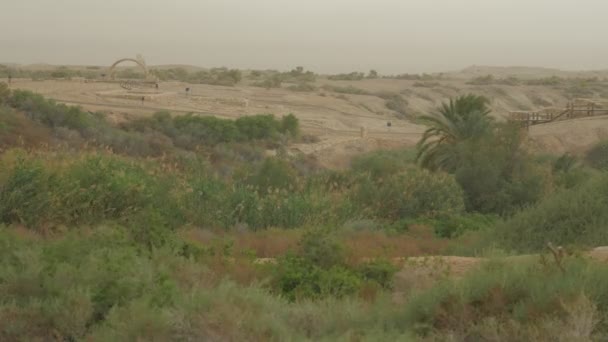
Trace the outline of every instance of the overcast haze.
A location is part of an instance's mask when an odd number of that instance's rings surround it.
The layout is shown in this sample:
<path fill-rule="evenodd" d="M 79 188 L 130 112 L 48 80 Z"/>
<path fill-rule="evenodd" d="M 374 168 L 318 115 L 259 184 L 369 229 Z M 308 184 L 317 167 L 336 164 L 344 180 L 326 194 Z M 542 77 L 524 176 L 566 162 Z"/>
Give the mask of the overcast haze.
<path fill-rule="evenodd" d="M 296 0 L 5 0 L 0 0 L 2 12 L 0 19 L 0 61 L 21 63 L 82 64 L 108 65 L 115 59 L 143 54 L 149 64 L 189 64 L 209 67 L 216 66 L 287 69 L 299 65 L 320 72 L 342 72 L 375 68 L 384 73 L 441 71 L 459 69 L 470 65 L 527 66 L 546 66 L 572 70 L 608 68 L 608 44 L 604 41 L 608 30 L 608 2 L 602 0 Z"/>

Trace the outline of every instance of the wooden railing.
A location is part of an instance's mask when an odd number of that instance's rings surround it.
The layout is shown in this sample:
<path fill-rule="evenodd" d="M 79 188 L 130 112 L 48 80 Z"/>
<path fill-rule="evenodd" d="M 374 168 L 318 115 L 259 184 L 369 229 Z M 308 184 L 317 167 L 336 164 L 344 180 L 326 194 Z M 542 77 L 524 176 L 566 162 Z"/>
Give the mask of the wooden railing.
<path fill-rule="evenodd" d="M 567 104 L 567 108 L 546 108 L 535 111 L 512 111 L 509 116 L 509 120 L 521 123 L 522 127 L 528 127 L 534 125 L 542 124 L 556 121 L 587 117 L 604 115 L 608 115 L 608 103 L 602 103 L 585 99 L 576 99 Z"/>

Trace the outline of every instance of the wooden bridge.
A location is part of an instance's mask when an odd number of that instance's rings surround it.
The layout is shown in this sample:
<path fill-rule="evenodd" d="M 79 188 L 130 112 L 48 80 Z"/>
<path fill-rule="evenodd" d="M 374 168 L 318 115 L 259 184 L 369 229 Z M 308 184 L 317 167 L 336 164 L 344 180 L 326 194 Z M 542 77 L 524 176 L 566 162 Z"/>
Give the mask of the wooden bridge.
<path fill-rule="evenodd" d="M 570 102 L 569 102 L 566 108 L 546 108 L 535 111 L 514 111 L 510 112 L 509 119 L 511 121 L 520 122 L 522 126 L 528 128 L 533 125 L 535 125 L 564 120 L 587 117 L 604 115 L 608 115 L 608 102 L 599 102 L 594 100 L 584 99 L 576 99 Z"/>

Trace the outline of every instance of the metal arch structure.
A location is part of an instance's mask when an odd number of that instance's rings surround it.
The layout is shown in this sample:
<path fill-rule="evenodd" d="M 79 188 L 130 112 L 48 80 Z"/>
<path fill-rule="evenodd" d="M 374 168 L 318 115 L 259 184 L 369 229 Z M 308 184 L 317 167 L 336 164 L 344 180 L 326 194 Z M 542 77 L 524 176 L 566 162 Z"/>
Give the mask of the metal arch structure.
<path fill-rule="evenodd" d="M 124 62 L 133 62 L 135 63 L 143 70 L 145 78 L 148 79 L 150 75 L 148 69 L 144 60 L 142 56 L 137 56 L 137 58 L 136 59 L 130 58 L 126 58 L 120 59 L 113 63 L 111 67 L 109 69 L 109 74 L 108 72 L 109 77 L 111 80 L 115 80 L 116 67 L 120 64 Z"/>

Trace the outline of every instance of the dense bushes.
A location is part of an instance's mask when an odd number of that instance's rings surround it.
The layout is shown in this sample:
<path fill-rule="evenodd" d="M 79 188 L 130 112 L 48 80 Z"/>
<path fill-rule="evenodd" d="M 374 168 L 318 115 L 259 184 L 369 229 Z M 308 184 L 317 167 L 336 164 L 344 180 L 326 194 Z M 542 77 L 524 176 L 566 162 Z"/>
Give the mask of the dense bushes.
<path fill-rule="evenodd" d="M 436 114 L 425 116 L 421 118 L 428 127 L 418 145 L 418 159 L 421 165 L 432 170 L 443 170 L 452 173 L 465 193 L 467 211 L 504 215 L 508 215 L 522 208 L 537 202 L 553 189 L 553 165 L 546 163 L 539 163 L 529 156 L 524 147 L 521 129 L 511 124 L 496 123 L 489 114 L 488 99 L 471 94 L 453 99 L 441 106 Z"/>
<path fill-rule="evenodd" d="M 326 297 L 339 298 L 352 295 L 361 290 L 363 286 L 375 285 L 380 288 L 390 289 L 392 285 L 392 279 L 397 268 L 388 262 L 380 260 L 371 261 L 358 266 L 350 266 L 346 261 L 346 252 L 343 246 L 327 230 L 313 230 L 304 235 L 299 245 L 299 250 L 297 254 L 288 254 L 278 260 L 278 264 L 273 275 L 273 288 L 281 295 L 291 301 L 306 299 L 318 299 Z"/>
<path fill-rule="evenodd" d="M 457 132 L 446 151 L 452 158 L 443 171 L 430 171 L 414 166 L 411 151 L 385 151 L 359 156 L 348 171 L 318 171 L 285 153 L 268 159 L 251 141 L 273 142 L 298 134 L 298 120 L 290 114 L 279 120 L 267 115 L 228 120 L 190 115 L 174 118 L 167 112 L 125 124 L 125 130 L 108 126 L 102 116 L 59 105 L 27 93 L 5 96 L 6 102 L 25 112 L 29 121 L 57 134 L 114 143 L 129 154 L 171 152 L 159 159 L 138 159 L 105 152 L 46 149 L 38 152 L 8 149 L 0 156 L 0 340 L 413 340 L 407 330 L 415 330 L 417 338 L 472 340 L 532 340 L 542 335 L 570 339 L 605 332 L 608 268 L 566 256 L 563 269 L 544 256 L 539 263 L 508 266 L 493 262 L 454 283 L 445 279 L 424 293 L 398 287 L 401 281 L 425 282 L 423 273 L 440 273 L 427 264 L 420 272 L 398 271 L 393 260 L 374 259 L 466 249 L 465 239 L 471 237 L 486 245 L 527 252 L 541 250 L 547 241 L 562 245 L 595 245 L 608 243 L 608 175 L 580 167 L 574 157 L 533 158 L 522 149 L 520 137 L 512 127 L 470 120 L 452 132 L 447 124 L 444 133 Z M 17 129 L 16 110 L 0 107 L 0 135 Z M 260 229 L 275 228 L 251 240 Z M 459 237 L 480 229 L 485 234 Z M 202 151 L 196 148 L 201 144 L 214 145 Z M 16 145 L 0 138 L 3 147 Z M 454 241 L 434 239 L 433 234 Z"/>
<path fill-rule="evenodd" d="M 147 216 L 160 215 L 162 227 L 168 231 L 180 221 L 180 212 L 172 201 L 171 190 L 174 184 L 168 179 L 151 175 L 141 164 L 135 163 L 116 157 L 97 154 L 85 155 L 72 159 L 68 155 L 51 158 L 40 157 L 17 151 L 5 152 L 0 162 L 2 169 L 0 180 L 0 218 L 3 223 L 21 223 L 33 229 L 43 231 L 58 228 L 63 225 L 75 226 L 92 224 L 110 220 L 126 222 L 144 211 Z M 147 222 L 137 222 L 142 225 Z"/>
<path fill-rule="evenodd" d="M 189 150 L 194 150 L 202 146 L 211 146 L 223 143 L 252 141 L 259 140 L 277 144 L 282 137 L 298 138 L 299 133 L 299 121 L 292 113 L 277 120 L 273 115 L 258 115 L 241 117 L 235 120 L 221 119 L 209 116 L 196 116 L 192 114 L 173 117 L 167 112 L 156 113 L 150 118 L 143 118 L 128 122 L 117 128 L 110 125 L 104 118 L 104 114 L 86 112 L 77 107 L 63 105 L 28 91 L 15 90 L 2 96 L 4 102 L 14 108 L 25 112 L 29 119 L 53 129 L 55 136 L 69 144 L 78 145 L 85 141 L 104 147 L 110 147 L 113 151 L 134 156 L 159 156 L 178 148 Z"/>
<path fill-rule="evenodd" d="M 524 262 L 507 264 L 492 261 L 460 282 L 452 281 L 442 283 L 411 299 L 404 312 L 404 323 L 416 329 L 419 334 L 436 336 L 437 340 L 443 340 L 449 336 L 458 340 L 594 340 L 606 333 L 606 326 L 602 320 L 608 308 L 608 293 L 604 290 L 608 284 L 608 267 L 582 260 L 566 260 L 563 273 L 552 261 L 545 259 L 543 263 Z"/>
<path fill-rule="evenodd" d="M 535 206 L 525 209 L 497 226 L 497 231 L 502 243 L 505 247 L 521 251 L 540 250 L 549 241 L 556 244 L 569 245 L 573 244 L 595 246 L 608 244 L 608 213 L 605 209 L 608 204 L 608 178 L 605 174 L 594 178 L 587 183 L 576 188 L 561 191 L 546 199 Z"/>
<path fill-rule="evenodd" d="M 26 237 L 7 228 L 0 227 L 0 340 L 86 340 L 119 341 L 146 340 L 248 340 L 255 341 L 278 340 L 332 340 L 349 339 L 353 336 L 375 340 L 405 339 L 406 328 L 398 324 L 394 309 L 384 299 L 365 304 L 352 297 L 347 300 L 329 299 L 315 302 L 307 301 L 291 303 L 257 285 L 240 286 L 209 269 L 206 261 L 182 257 L 171 250 L 163 249 L 148 252 L 139 250 L 136 244 L 118 228 L 102 227 L 83 234 L 71 233 L 48 240 Z M 387 273 L 380 267 L 359 274 L 382 281 Z M 343 278 L 336 275 L 331 282 L 336 285 Z"/>
<path fill-rule="evenodd" d="M 466 141 L 455 148 L 454 154 L 458 156 L 458 162 L 454 169 L 454 175 L 466 194 L 467 210 L 485 213 L 510 214 L 522 208 L 535 203 L 541 199 L 550 191 L 552 186 L 551 165 L 538 163 L 525 153 L 520 144 L 521 139 L 516 128 L 506 126 L 499 128 L 490 135 L 475 141 Z"/>
<path fill-rule="evenodd" d="M 363 177 L 358 180 L 354 189 L 353 202 L 372 217 L 394 220 L 422 217 L 432 217 L 444 215 L 458 214 L 464 210 L 464 202 L 462 190 L 452 177 L 446 174 L 435 173 L 415 168 L 409 168 L 408 170 L 375 180 L 370 178 Z"/>
<path fill-rule="evenodd" d="M 279 121 L 272 115 L 264 115 L 246 116 L 233 120 L 223 119 L 206 116 L 198 116 L 191 114 L 181 116 L 171 117 L 169 113 L 160 112 L 155 114 L 152 118 L 141 119 L 125 124 L 124 128 L 131 131 L 145 132 L 151 130 L 157 131 L 167 136 L 173 140 L 173 144 L 179 147 L 192 150 L 202 145 L 216 145 L 221 143 L 242 142 L 256 140 L 277 141 L 283 135 L 297 137 L 299 133 L 299 123 L 297 118 L 291 114 L 285 116 Z"/>
<path fill-rule="evenodd" d="M 250 177 L 232 182 L 218 179 L 205 172 L 177 174 L 162 170 L 165 166 L 152 163 L 137 162 L 107 154 L 83 154 L 79 156 L 63 154 L 46 157 L 17 151 L 5 152 L 0 163 L 0 218 L 5 224 L 20 223 L 33 229 L 43 231 L 60 229 L 65 225 L 72 227 L 113 220 L 138 230 L 144 226 L 148 230 L 170 231 L 186 223 L 195 224 L 204 227 L 231 228 L 241 223 L 252 229 L 275 227 L 292 228 L 312 224 L 334 223 L 344 221 L 349 213 L 340 210 L 344 203 L 332 201 L 330 195 L 317 188 L 301 189 L 292 167 L 279 160 L 268 160 Z M 143 238 L 164 239 L 160 236 L 147 235 Z"/>
<path fill-rule="evenodd" d="M 409 166 L 414 163 L 415 157 L 410 150 L 396 150 L 392 151 L 378 151 L 371 153 L 361 155 L 354 158 L 351 163 L 351 169 L 356 173 L 367 173 L 374 179 L 379 179 L 387 177 L 397 173 L 405 169 Z"/>
<path fill-rule="evenodd" d="M 198 71 L 192 73 L 183 68 L 171 68 L 167 69 L 153 69 L 149 72 L 164 81 L 169 80 L 176 80 L 186 82 L 225 86 L 233 86 L 239 83 L 242 79 L 242 71 L 235 69 L 219 68 L 215 68 L 208 70 Z"/>

